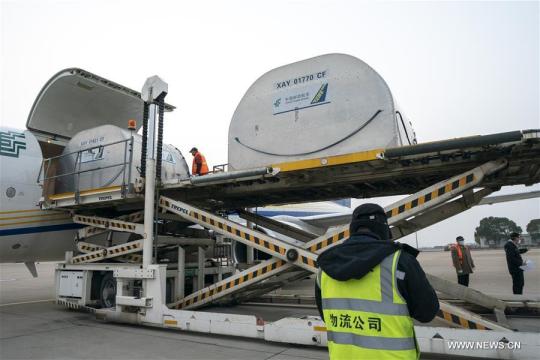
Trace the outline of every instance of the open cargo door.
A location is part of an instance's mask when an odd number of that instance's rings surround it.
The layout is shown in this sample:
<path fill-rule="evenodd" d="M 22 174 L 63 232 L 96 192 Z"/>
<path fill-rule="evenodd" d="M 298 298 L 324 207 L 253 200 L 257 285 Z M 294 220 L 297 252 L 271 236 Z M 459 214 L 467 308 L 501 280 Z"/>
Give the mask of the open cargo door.
<path fill-rule="evenodd" d="M 114 125 L 125 128 L 129 119 L 137 120 L 137 131 L 142 125 L 143 102 L 138 92 L 81 69 L 75 68 L 69 68 L 59 72 L 50 79 L 41 90 L 32 107 L 27 122 L 27 127 L 42 141 L 58 143 L 64 143 L 80 131 L 106 124 Z M 166 111 L 172 111 L 174 107 L 166 104 Z"/>

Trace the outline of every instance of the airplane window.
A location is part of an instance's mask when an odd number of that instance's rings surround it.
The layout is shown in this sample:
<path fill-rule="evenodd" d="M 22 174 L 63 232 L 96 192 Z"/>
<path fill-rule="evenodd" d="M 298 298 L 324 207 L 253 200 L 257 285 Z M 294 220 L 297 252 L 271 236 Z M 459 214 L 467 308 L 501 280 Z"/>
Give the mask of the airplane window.
<path fill-rule="evenodd" d="M 16 189 L 12 187 L 8 187 L 6 190 L 6 195 L 8 198 L 12 198 L 14 197 L 16 193 Z"/>

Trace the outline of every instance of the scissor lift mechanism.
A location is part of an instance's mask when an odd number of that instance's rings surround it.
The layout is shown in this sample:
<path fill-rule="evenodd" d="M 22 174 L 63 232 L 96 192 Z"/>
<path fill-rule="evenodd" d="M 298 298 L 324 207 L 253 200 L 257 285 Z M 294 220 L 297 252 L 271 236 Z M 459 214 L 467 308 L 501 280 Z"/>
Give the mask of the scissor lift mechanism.
<path fill-rule="evenodd" d="M 268 340 L 311 345 L 327 345 L 324 323 L 318 318 L 288 318 L 272 323 L 264 323 L 252 316 L 211 313 L 192 311 L 208 304 L 231 299 L 244 299 L 267 292 L 289 281 L 317 273 L 317 257 L 321 252 L 346 240 L 349 236 L 348 226 L 341 226 L 321 236 L 313 238 L 307 233 L 301 233 L 284 225 L 282 230 L 290 237 L 298 235 L 296 243 L 287 242 L 234 222 L 209 211 L 166 196 L 160 196 L 158 205 L 162 213 L 174 214 L 177 218 L 213 231 L 222 236 L 271 255 L 271 258 L 206 287 L 201 286 L 194 292 L 167 305 L 165 297 L 167 266 L 150 263 L 152 246 L 147 241 L 153 232 L 153 216 L 148 216 L 149 209 L 154 209 L 152 193 L 149 201 L 147 185 L 146 210 L 112 219 L 81 214 L 73 215 L 74 222 L 88 226 L 78 231 L 77 249 L 83 254 L 75 256 L 67 255 L 65 264 L 59 265 L 57 275 L 65 271 L 112 271 L 117 282 L 116 308 L 91 310 L 103 319 L 202 332 L 261 338 Z M 489 187 L 474 191 L 488 177 L 493 176 L 507 167 L 508 163 L 504 156 L 428 187 L 385 208 L 394 240 L 398 239 L 470 208 L 495 190 Z M 471 289 L 468 299 L 481 305 L 489 304 L 495 312 L 497 323 L 442 301 L 438 317 L 450 324 L 467 329 L 461 334 L 454 329 L 418 327 L 416 332 L 421 349 L 430 352 L 452 352 L 444 345 L 445 341 L 464 338 L 499 341 L 503 336 L 508 342 L 517 337 L 508 327 L 504 314 L 504 303 Z M 143 239 L 112 246 L 97 245 L 82 240 L 101 233 L 114 231 L 138 234 Z M 450 284 L 430 275 L 430 279 L 437 291 L 455 292 L 458 285 Z M 68 306 L 89 309 L 85 297 L 78 300 L 63 297 L 57 301 Z M 142 294 L 127 293 L 127 284 L 134 279 L 142 282 Z M 494 356 L 489 352 L 479 352 L 477 356 Z M 108 259 L 113 259 L 120 263 L 102 263 Z M 470 330 L 492 330 L 479 333 Z M 257 287 L 270 281 L 269 286 Z M 178 268 L 178 277 L 183 269 Z M 529 343 L 535 344 L 531 337 Z"/>

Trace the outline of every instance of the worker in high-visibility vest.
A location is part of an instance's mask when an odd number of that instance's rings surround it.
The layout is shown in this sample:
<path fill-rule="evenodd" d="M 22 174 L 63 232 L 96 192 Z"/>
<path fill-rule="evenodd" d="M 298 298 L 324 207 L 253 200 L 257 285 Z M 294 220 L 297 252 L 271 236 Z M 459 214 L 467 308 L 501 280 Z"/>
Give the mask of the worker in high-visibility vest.
<path fill-rule="evenodd" d="M 391 235 L 384 209 L 375 204 L 364 204 L 354 210 L 350 230 L 350 238 L 338 245 L 322 253 L 317 260 L 320 269 L 317 277 L 316 294 L 317 306 L 327 328 L 327 336 L 330 359 L 418 359 L 420 354 L 414 331 L 413 318 L 421 322 L 430 322 L 440 309 L 438 299 L 416 258 L 418 251 L 410 246 L 390 241 Z"/>
<path fill-rule="evenodd" d="M 194 176 L 198 176 L 207 174 L 209 171 L 207 163 L 205 157 L 200 153 L 196 147 L 193 147 L 190 151 L 191 155 L 193 156 L 192 171 L 192 175 Z"/>
<path fill-rule="evenodd" d="M 457 279 L 459 284 L 468 287 L 469 283 L 469 274 L 473 273 L 473 270 L 475 267 L 470 251 L 469 247 L 464 244 L 464 239 L 461 235 L 456 238 L 456 244 L 452 244 L 450 249 L 454 268 L 455 268 L 457 275 Z"/>

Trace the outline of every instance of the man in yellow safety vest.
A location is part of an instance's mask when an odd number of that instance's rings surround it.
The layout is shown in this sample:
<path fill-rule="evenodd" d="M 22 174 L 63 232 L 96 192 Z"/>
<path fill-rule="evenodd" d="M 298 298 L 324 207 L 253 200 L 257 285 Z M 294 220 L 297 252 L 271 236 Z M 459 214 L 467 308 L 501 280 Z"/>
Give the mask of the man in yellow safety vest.
<path fill-rule="evenodd" d="M 330 359 L 418 359 L 420 354 L 414 332 L 413 319 L 423 322 L 432 321 L 439 309 L 438 298 L 416 258 L 418 251 L 410 246 L 390 241 L 391 235 L 384 210 L 377 204 L 364 204 L 354 210 L 350 230 L 350 239 L 322 253 L 317 260 L 320 269 L 317 277 L 316 294 L 317 306 L 327 328 L 327 336 Z"/>

